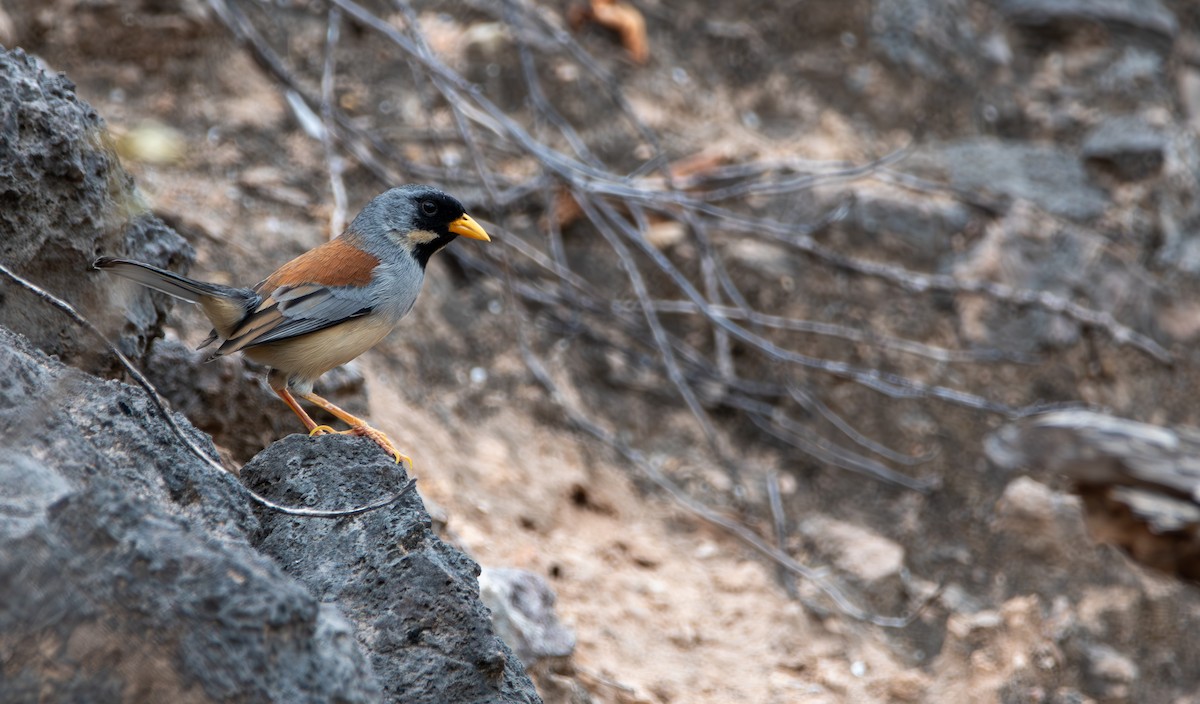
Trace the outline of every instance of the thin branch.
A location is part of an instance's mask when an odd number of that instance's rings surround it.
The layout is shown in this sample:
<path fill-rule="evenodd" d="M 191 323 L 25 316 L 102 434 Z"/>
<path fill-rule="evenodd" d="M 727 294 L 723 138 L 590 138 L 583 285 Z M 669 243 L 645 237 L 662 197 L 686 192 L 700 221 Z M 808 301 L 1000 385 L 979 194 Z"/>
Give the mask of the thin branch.
<path fill-rule="evenodd" d="M 1022 307 L 1028 306 L 1063 315 L 1078 322 L 1107 332 L 1117 344 L 1133 346 L 1164 364 L 1172 363 L 1172 355 L 1156 341 L 1118 322 L 1111 313 L 1086 307 L 1053 293 L 1012 287 L 1008 285 L 981 280 L 959 279 L 950 275 L 915 272 L 895 265 L 859 259 L 841 254 L 819 244 L 807 236 L 792 236 L 782 232 L 763 232 L 778 241 L 817 257 L 838 267 L 884 280 L 916 293 L 936 291 L 956 293 L 975 293 Z"/>
<path fill-rule="evenodd" d="M 775 542 L 776 547 L 781 551 L 787 551 L 788 533 L 787 519 L 782 500 L 778 473 L 773 470 L 768 472 L 765 479 L 768 498 L 768 504 L 771 511 Z M 776 564 L 777 577 L 788 594 L 793 599 L 799 599 L 799 594 L 795 582 L 790 572 L 782 566 Z"/>
<path fill-rule="evenodd" d="M 343 174 L 345 166 L 343 158 L 338 154 L 334 144 L 334 125 L 333 106 L 335 98 L 334 93 L 334 84 L 336 72 L 336 51 L 340 36 L 341 12 L 337 7 L 331 7 L 328 16 L 328 22 L 321 88 L 321 115 L 324 127 L 321 135 L 334 203 L 333 209 L 330 215 L 330 225 L 329 238 L 335 238 L 345 229 L 348 199 L 343 178 Z"/>
<path fill-rule="evenodd" d="M 748 309 L 717 305 L 701 306 L 692 301 L 676 300 L 657 300 L 652 303 L 657 311 L 665 313 L 701 314 L 704 307 L 712 313 L 733 320 L 744 320 L 755 325 L 771 328 L 822 335 L 870 345 L 877 348 L 909 354 L 944 363 L 1018 362 L 1028 364 L 1033 360 L 1027 356 L 994 349 L 957 350 L 930 345 L 913 340 L 857 329 L 842 325 L 771 315 Z"/>

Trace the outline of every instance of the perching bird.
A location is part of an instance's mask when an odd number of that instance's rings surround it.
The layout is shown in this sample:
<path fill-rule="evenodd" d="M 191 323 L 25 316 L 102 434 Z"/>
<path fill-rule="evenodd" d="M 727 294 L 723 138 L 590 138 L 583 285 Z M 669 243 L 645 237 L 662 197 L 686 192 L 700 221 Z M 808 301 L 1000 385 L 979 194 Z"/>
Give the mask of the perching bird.
<path fill-rule="evenodd" d="M 237 288 L 194 280 L 141 262 L 109 257 L 97 258 L 93 266 L 200 306 L 214 328 L 200 348 L 219 341 L 209 360 L 238 351 L 270 368 L 268 384 L 299 417 L 311 435 L 339 432 L 369 437 L 400 461 L 408 461 L 382 432 L 312 392 L 314 382 L 327 371 L 352 360 L 382 340 L 413 307 L 421 287 L 428 258 L 459 236 L 485 241 L 491 239 L 456 199 L 430 186 L 405 185 L 378 195 L 356 216 L 344 233 L 286 263 L 254 288 Z M 314 422 L 293 396 L 293 392 L 350 425 L 350 430 L 338 431 Z"/>

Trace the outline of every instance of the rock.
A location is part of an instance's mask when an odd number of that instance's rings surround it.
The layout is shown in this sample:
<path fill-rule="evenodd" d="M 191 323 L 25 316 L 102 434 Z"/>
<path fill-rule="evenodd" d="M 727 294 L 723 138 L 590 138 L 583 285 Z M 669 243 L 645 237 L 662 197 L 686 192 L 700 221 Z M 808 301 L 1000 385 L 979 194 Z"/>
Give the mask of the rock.
<path fill-rule="evenodd" d="M 23 50 L 5 51 L 0 47 L 0 262 L 76 306 L 84 315 L 107 331 L 125 354 L 139 360 L 158 333 L 167 308 L 166 298 L 140 287 L 116 284 L 111 279 L 87 273 L 91 263 L 98 254 L 123 255 L 172 269 L 186 269 L 193 257 L 191 246 L 150 212 L 113 151 L 103 120 L 75 95 L 73 84 L 62 75 L 48 76 Z M 98 371 L 111 368 L 111 355 L 94 356 L 94 340 L 81 341 L 77 328 L 60 313 L 6 282 L 0 290 L 0 324 L 27 336 L 37 346 L 78 366 Z"/>
<path fill-rule="evenodd" d="M 986 447 L 990 459 L 1003 468 L 1032 467 L 1069 478 L 1082 498 L 1087 527 L 1097 541 L 1113 544 L 1144 565 L 1200 583 L 1200 429 L 1169 428 L 1139 423 L 1089 411 L 1075 410 L 1045 414 L 1005 426 L 990 437 Z"/>
<path fill-rule="evenodd" d="M 1144 268 L 1111 255 L 1111 243 L 1092 229 L 1063 222 L 1024 203 L 1015 203 L 1003 217 L 991 223 L 969 249 L 957 256 L 951 272 L 961 280 L 994 282 L 1019 290 L 1037 291 L 1064 299 L 1076 300 L 1096 310 L 1111 312 L 1121 323 L 1148 334 L 1154 330 L 1156 308 L 1153 288 L 1147 284 L 1150 274 Z M 1079 322 L 1038 307 L 1021 308 L 980 294 L 961 294 L 956 298 L 962 334 L 975 344 L 1026 356 L 1050 348 L 1071 346 L 1082 336 Z"/>
<path fill-rule="evenodd" d="M 1131 181 L 1145 179 L 1160 172 L 1166 159 L 1167 140 L 1163 134 L 1138 117 L 1124 116 L 1105 120 L 1085 137 L 1081 153 L 1088 163 L 1111 173 L 1121 180 Z"/>
<path fill-rule="evenodd" d="M 892 261 L 900 261 L 913 268 L 932 269 L 938 267 L 946 253 L 952 249 L 951 239 L 965 230 L 971 222 L 971 211 L 964 203 L 953 199 L 931 197 L 916 199 L 898 189 L 880 187 L 876 184 L 855 184 L 853 191 L 854 197 L 846 219 L 839 225 L 849 231 L 853 244 L 868 247 L 879 256 L 886 256 Z"/>
<path fill-rule="evenodd" d="M 1116 703 L 1130 701 L 1131 689 L 1138 676 L 1138 667 L 1131 659 L 1105 644 L 1093 644 L 1086 650 L 1085 691 L 1103 701 Z"/>
<path fill-rule="evenodd" d="M 969 18 L 968 3 L 964 0 L 931 3 L 920 0 L 895 0 L 875 4 L 870 24 L 872 45 L 891 63 L 927 80 L 945 84 L 953 78 L 978 75 L 979 69 L 975 64 L 981 61 L 980 40 Z"/>
<path fill-rule="evenodd" d="M 1041 28 L 1048 27 L 1071 30 L 1090 24 L 1099 24 L 1118 32 L 1144 36 L 1168 49 L 1179 32 L 1179 23 L 1174 14 L 1157 0 L 1001 0 L 996 6 L 1009 21 L 1021 26 Z"/>
<path fill-rule="evenodd" d="M 155 412 L 143 392 L 117 382 L 105 382 L 51 360 L 24 339 L 0 327 L 0 399 L 0 484 L 6 488 L 0 511 L 0 701 L 163 701 L 366 702 L 378 699 L 378 685 L 362 652 L 345 646 L 346 623 L 333 606 L 326 607 L 245 540 L 259 525 L 231 475 L 212 468 L 191 455 Z M 211 444 L 179 417 L 179 421 L 200 445 L 212 453 Z"/>
<path fill-rule="evenodd" d="M 817 545 L 819 551 L 830 558 L 839 569 L 858 578 L 864 585 L 873 585 L 890 578 L 896 577 L 904 566 L 904 547 L 863 527 L 824 517 L 815 517 L 803 521 L 799 527 L 799 532 Z"/>
<path fill-rule="evenodd" d="M 430 518 L 415 495 L 383 511 L 341 520 L 296 519 L 269 512 L 256 515 L 233 476 L 196 459 L 174 435 L 139 389 L 95 378 L 51 360 L 21 337 L 0 327 L 0 436 L 5 444 L 0 467 L 0 648 L 5 676 L 0 679 L 0 701 L 74 700 L 123 696 L 149 701 L 377 701 L 382 691 L 405 702 L 539 701 L 519 663 L 493 633 L 477 591 L 475 563 L 431 535 Z M 265 491 L 284 501 L 344 507 L 380 497 L 404 480 L 404 474 L 367 439 L 338 436 L 316 439 L 294 434 L 261 454 L 245 472 Z M 177 414 L 175 419 L 201 447 L 216 455 L 211 443 Z"/>
<path fill-rule="evenodd" d="M 910 163 L 916 170 L 940 172 L 954 188 L 967 192 L 982 192 L 1005 198 L 1026 200 L 1053 214 L 1074 220 L 1087 221 L 1100 216 L 1109 205 L 1104 193 L 1089 182 L 1088 175 L 1074 154 L 1063 148 L 987 138 L 972 138 L 949 143 L 923 154 L 914 155 Z"/>
<path fill-rule="evenodd" d="M 273 557 L 321 601 L 334 601 L 355 624 L 359 646 L 367 656 L 387 698 L 415 704 L 449 702 L 540 702 L 520 662 L 493 631 L 487 611 L 479 599 L 478 566 L 465 555 L 441 541 L 431 530 L 431 520 L 415 493 L 384 509 L 340 520 L 313 520 L 260 511 L 262 525 L 253 542 L 261 551 Z M 368 439 L 336 435 L 314 438 L 294 434 L 268 447 L 241 470 L 243 482 L 269 499 L 325 508 L 351 507 L 369 503 L 401 488 L 407 481 L 406 472 Z"/>
<path fill-rule="evenodd" d="M 530 666 L 540 659 L 548 657 L 566 657 L 574 651 L 575 637 L 572 631 L 561 624 L 554 609 L 555 595 L 550 586 L 540 575 L 524 570 L 508 568 L 484 568 L 479 575 L 480 595 L 483 602 L 491 611 L 491 620 L 496 631 L 526 666 Z"/>
<path fill-rule="evenodd" d="M 1018 477 L 1006 487 L 996 507 L 995 528 L 1013 539 L 1023 552 L 1044 561 L 1058 561 L 1087 543 L 1083 540 L 1078 498 L 1059 493 L 1028 477 Z"/>

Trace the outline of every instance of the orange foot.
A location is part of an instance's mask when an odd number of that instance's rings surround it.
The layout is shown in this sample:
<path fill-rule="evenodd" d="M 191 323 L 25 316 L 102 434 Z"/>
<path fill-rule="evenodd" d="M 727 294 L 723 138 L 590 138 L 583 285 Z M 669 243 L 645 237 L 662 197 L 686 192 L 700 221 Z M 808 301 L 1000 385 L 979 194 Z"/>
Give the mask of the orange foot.
<path fill-rule="evenodd" d="M 313 428 L 310 432 L 310 436 L 318 436 L 328 434 L 345 434 L 366 437 L 372 440 L 390 455 L 395 458 L 396 463 L 405 465 L 407 470 L 411 472 L 413 468 L 412 459 L 397 450 L 385 433 L 366 425 L 354 426 L 347 430 L 338 431 L 327 425 L 320 425 Z"/>

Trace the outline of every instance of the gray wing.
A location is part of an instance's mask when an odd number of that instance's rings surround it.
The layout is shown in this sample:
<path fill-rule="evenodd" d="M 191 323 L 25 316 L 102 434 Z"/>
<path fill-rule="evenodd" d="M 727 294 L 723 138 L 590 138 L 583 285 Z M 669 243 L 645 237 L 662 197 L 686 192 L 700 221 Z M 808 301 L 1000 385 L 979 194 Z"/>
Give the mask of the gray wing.
<path fill-rule="evenodd" d="M 246 348 L 283 340 L 318 331 L 370 313 L 373 307 L 359 287 L 331 287 L 318 284 L 303 284 L 295 286 L 281 286 L 265 297 L 257 308 L 251 311 L 214 354 L 214 356 L 226 355 Z"/>

